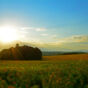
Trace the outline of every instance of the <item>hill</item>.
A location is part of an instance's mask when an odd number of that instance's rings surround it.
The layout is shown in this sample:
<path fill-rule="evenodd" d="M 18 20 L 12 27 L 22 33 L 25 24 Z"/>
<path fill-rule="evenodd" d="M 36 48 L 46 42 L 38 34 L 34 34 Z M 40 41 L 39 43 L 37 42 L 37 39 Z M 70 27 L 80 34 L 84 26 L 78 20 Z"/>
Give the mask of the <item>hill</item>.
<path fill-rule="evenodd" d="M 84 51 L 86 52 L 82 51 L 43 51 L 42 54 L 43 52 L 43 56 L 48 56 L 61 55 L 66 55 L 79 54 L 84 54 L 88 53 L 88 52 Z"/>

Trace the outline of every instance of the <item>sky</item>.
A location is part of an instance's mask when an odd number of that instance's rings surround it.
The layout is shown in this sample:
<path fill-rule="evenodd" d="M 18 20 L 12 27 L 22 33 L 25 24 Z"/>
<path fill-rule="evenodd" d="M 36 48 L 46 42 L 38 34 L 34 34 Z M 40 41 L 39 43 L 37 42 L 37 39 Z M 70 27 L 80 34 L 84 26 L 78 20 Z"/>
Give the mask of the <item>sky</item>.
<path fill-rule="evenodd" d="M 41 48 L 44 48 L 48 50 L 88 50 L 88 0 L 0 0 L 0 26 L 5 25 L 11 25 L 15 26 L 16 29 L 19 36 L 19 39 L 17 40 L 25 42 L 33 43 L 37 46 Z"/>

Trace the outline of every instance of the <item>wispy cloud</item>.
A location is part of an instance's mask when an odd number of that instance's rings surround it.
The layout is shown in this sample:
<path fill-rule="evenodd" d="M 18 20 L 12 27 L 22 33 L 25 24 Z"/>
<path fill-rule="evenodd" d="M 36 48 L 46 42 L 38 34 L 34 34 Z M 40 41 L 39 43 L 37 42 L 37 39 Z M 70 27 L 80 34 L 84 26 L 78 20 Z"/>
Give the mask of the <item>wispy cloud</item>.
<path fill-rule="evenodd" d="M 88 36 L 86 35 L 76 35 L 74 36 L 68 37 L 63 39 L 59 39 L 59 41 L 53 42 L 45 42 L 47 43 L 43 42 L 36 42 L 34 43 L 36 47 L 37 46 L 41 48 L 44 48 L 48 50 L 59 50 L 57 51 L 62 50 L 88 50 Z"/>
<path fill-rule="evenodd" d="M 28 27 L 22 27 L 18 28 L 21 30 L 18 30 L 20 36 L 20 40 L 21 39 L 25 41 L 29 41 L 27 40 L 31 41 L 29 40 L 33 41 L 39 39 L 39 35 L 42 36 L 47 36 L 49 34 L 44 34 L 44 30 L 45 31 L 48 29 L 42 28 L 29 27 L 31 26 Z M 42 32 L 43 34 L 41 34 Z"/>
<path fill-rule="evenodd" d="M 35 29 L 33 27 L 23 27 L 19 29 L 26 30 Z"/>
<path fill-rule="evenodd" d="M 56 39 L 58 39 L 57 35 L 52 35 L 51 38 Z"/>
<path fill-rule="evenodd" d="M 48 29 L 44 28 L 40 28 L 30 27 L 23 27 L 20 29 L 25 30 L 30 30 L 41 31 L 46 31 Z"/>
<path fill-rule="evenodd" d="M 41 34 L 41 36 L 48 36 L 48 34 L 44 33 L 46 34 Z"/>
<path fill-rule="evenodd" d="M 76 36 L 73 36 L 72 39 L 77 42 L 88 42 L 88 35 L 80 35 Z"/>
<path fill-rule="evenodd" d="M 33 39 L 33 38 L 29 40 L 25 41 L 28 43 L 24 43 L 22 44 L 32 45 L 38 47 L 42 49 L 49 50 L 59 50 L 57 51 L 64 50 L 88 50 L 88 36 L 86 35 L 75 35 L 70 37 L 59 39 L 57 40 L 59 41 L 53 42 L 44 42 L 36 38 Z M 42 34 L 42 36 L 48 36 L 48 34 Z M 0 44 L 0 48 L 1 46 L 2 48 L 5 46 L 2 47 Z M 24 35 L 23 37 L 25 37 Z"/>
<path fill-rule="evenodd" d="M 67 42 L 88 42 L 88 35 L 75 35 L 73 36 L 61 39 L 58 41 Z"/>
<path fill-rule="evenodd" d="M 39 31 L 46 31 L 46 29 L 44 28 L 37 28 L 34 30 Z"/>

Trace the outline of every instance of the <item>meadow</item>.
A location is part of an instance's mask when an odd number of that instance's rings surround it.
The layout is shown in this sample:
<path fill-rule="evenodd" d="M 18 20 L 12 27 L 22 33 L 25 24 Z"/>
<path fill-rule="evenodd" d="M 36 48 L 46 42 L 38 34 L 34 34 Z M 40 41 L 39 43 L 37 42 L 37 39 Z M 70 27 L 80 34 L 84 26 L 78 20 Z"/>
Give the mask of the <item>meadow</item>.
<path fill-rule="evenodd" d="M 88 88 L 88 54 L 84 54 L 80 55 L 69 55 L 53 56 L 45 56 L 43 57 L 43 61 L 0 61 L 0 88 Z"/>

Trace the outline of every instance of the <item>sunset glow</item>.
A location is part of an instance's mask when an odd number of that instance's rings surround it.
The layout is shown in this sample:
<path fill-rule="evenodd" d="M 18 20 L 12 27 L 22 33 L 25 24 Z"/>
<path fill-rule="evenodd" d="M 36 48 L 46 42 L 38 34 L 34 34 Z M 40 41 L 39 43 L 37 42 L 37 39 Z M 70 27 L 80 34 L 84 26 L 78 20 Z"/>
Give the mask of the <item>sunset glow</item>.
<path fill-rule="evenodd" d="M 2 41 L 7 47 L 7 45 L 12 44 L 17 42 L 21 42 L 22 43 L 26 42 L 26 44 L 33 45 L 42 49 L 46 51 L 51 50 L 49 51 L 72 50 L 79 50 L 83 51 L 88 50 L 88 0 L 0 0 L 0 48 L 8 48 L 4 46 L 2 46 Z"/>
<path fill-rule="evenodd" d="M 5 43 L 11 42 L 18 39 L 15 27 L 9 26 L 3 26 L 5 27 L 0 27 L 0 40 Z"/>

